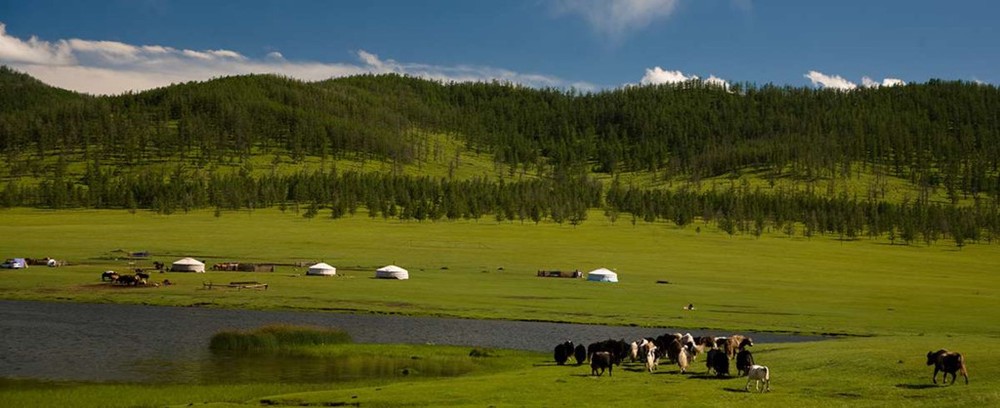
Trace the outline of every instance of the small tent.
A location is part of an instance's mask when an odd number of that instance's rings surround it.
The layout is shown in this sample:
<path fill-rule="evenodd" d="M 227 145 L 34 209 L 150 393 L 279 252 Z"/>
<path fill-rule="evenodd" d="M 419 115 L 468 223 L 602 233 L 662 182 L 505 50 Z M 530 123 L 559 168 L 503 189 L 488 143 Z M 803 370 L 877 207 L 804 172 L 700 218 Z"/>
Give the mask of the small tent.
<path fill-rule="evenodd" d="M 170 270 L 174 272 L 188 272 L 205 273 L 205 264 L 199 261 L 192 258 L 183 258 L 172 263 Z"/>
<path fill-rule="evenodd" d="M 407 270 L 397 266 L 393 265 L 389 265 L 378 269 L 377 268 L 375 276 L 376 278 L 385 279 L 393 279 L 404 280 L 409 278 Z"/>
<path fill-rule="evenodd" d="M 589 272 L 587 276 L 587 281 L 607 282 L 618 283 L 618 277 L 616 273 L 610 270 L 604 268 L 600 268 Z"/>
<path fill-rule="evenodd" d="M 332 266 L 325 263 L 320 263 L 310 266 L 305 275 L 322 276 L 332 276 L 336 275 L 336 268 Z"/>

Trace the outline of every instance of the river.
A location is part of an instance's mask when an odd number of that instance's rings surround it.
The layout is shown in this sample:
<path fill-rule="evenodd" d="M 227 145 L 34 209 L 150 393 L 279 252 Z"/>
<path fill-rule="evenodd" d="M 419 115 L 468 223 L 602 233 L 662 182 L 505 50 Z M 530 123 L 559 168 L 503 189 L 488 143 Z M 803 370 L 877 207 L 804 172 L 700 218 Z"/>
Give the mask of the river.
<path fill-rule="evenodd" d="M 346 330 L 357 343 L 398 343 L 455 345 L 540 351 L 551 351 L 556 344 L 567 339 L 583 344 L 610 338 L 634 339 L 688 330 L 668 328 L 650 328 L 533 322 L 317 312 L 260 311 L 112 304 L 91 304 L 0 300 L 0 377 L 93 381 L 146 381 L 158 379 L 158 366 L 200 361 L 209 358 L 208 344 L 212 335 L 223 329 L 250 329 L 273 323 L 333 327 Z M 768 333 L 747 333 L 759 343 L 814 341 L 823 337 L 787 335 Z M 725 335 L 729 333 L 697 331 L 696 335 Z"/>

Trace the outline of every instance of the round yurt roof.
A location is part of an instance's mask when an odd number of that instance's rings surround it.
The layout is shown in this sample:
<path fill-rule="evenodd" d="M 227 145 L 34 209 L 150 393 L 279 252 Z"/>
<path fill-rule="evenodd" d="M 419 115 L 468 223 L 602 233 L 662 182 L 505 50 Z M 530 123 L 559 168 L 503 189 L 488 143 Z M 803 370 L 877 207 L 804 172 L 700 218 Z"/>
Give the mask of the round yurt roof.
<path fill-rule="evenodd" d="M 334 270 L 337 269 L 328 264 L 324 263 L 318 263 L 309 267 L 310 270 Z"/>
<path fill-rule="evenodd" d="M 336 268 L 329 265 L 325 263 L 319 263 L 309 267 L 306 273 L 308 275 L 318 275 L 331 276 L 336 274 Z"/>
<path fill-rule="evenodd" d="M 588 273 L 588 280 L 602 280 L 614 282 L 617 282 L 618 278 L 617 273 L 614 272 L 605 268 L 599 268 Z M 592 276 L 597 279 L 591 279 Z"/>
<path fill-rule="evenodd" d="M 187 265 L 200 266 L 204 266 L 205 264 L 195 259 L 189 257 L 187 258 L 183 258 L 172 263 L 175 265 Z"/>
<path fill-rule="evenodd" d="M 391 279 L 395 279 L 404 280 L 409 279 L 409 275 L 407 270 L 397 266 L 393 265 L 389 265 L 384 267 L 383 267 L 376 270 L 375 275 L 376 278 Z"/>

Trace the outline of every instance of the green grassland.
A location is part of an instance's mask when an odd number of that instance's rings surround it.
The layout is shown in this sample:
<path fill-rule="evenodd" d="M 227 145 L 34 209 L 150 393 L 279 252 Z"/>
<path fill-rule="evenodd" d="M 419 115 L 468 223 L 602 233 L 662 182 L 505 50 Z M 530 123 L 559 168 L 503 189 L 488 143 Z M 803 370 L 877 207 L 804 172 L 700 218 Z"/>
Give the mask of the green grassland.
<path fill-rule="evenodd" d="M 129 303 L 256 309 L 321 310 L 674 327 L 690 330 L 759 331 L 845 334 L 837 340 L 796 344 L 757 344 L 755 357 L 773 369 L 773 392 L 765 395 L 744 395 L 741 379 L 711 380 L 695 375 L 677 375 L 673 366 L 651 375 L 632 367 L 616 370 L 614 377 L 589 378 L 589 367 L 553 367 L 547 354 L 523 353 L 501 358 L 506 362 L 456 377 L 335 384 L 200 385 L 44 384 L 27 385 L 9 381 L 0 384 L 0 405 L 33 405 L 39 401 L 64 401 L 62 405 L 95 406 L 103 394 L 126 393 L 123 406 L 180 404 L 207 402 L 260 404 L 261 398 L 296 405 L 359 402 L 365 406 L 513 405 L 578 406 L 676 402 L 697 405 L 728 405 L 753 402 L 771 406 L 848 406 L 995 405 L 1000 403 L 1000 356 L 994 346 L 1000 334 L 1000 318 L 995 309 L 1000 300 L 1000 247 L 993 245 L 890 245 L 884 240 L 843 241 L 827 236 L 789 238 L 775 231 L 759 238 L 727 235 L 699 222 L 682 229 L 664 223 L 610 224 L 596 211 L 581 226 L 481 221 L 423 222 L 371 219 L 362 213 L 343 219 L 304 218 L 292 211 L 223 212 L 218 218 L 209 210 L 166 216 L 143 212 L 85 210 L 57 211 L 17 209 L 0 211 L 5 233 L 0 234 L 0 256 L 53 257 L 69 261 L 70 267 L 0 270 L 0 298 L 84 302 Z M 282 262 L 323 261 L 338 267 L 338 277 L 303 277 L 304 267 L 280 266 L 275 273 L 209 272 L 205 274 L 154 274 L 153 281 L 172 280 L 172 286 L 125 288 L 100 283 L 100 271 L 150 265 L 152 259 L 166 261 L 190 255 L 206 261 Z M 931 369 L 922 363 L 925 352 L 943 347 L 964 352 L 970 367 L 971 386 L 929 387 Z M 538 269 L 588 270 L 600 267 L 614 268 L 622 281 L 617 285 L 535 276 Z M 267 281 L 267 291 L 202 289 L 202 282 Z M 372 280 L 374 268 L 392 263 L 410 269 L 410 281 Z M 152 258 L 130 266 L 115 249 L 151 251 Z M 681 310 L 692 302 L 697 310 Z"/>
<path fill-rule="evenodd" d="M 370 219 L 362 213 L 342 219 L 304 218 L 291 211 L 228 212 L 217 218 L 209 211 L 163 216 L 145 212 L 81 210 L 56 212 L 21 209 L 2 211 L 5 231 L 0 241 L 5 256 L 53 257 L 71 262 L 71 267 L 0 271 L 0 296 L 5 298 L 273 309 L 333 310 L 483 318 L 697 328 L 864 335 L 881 334 L 916 334 L 930 332 L 1000 334 L 1000 318 L 991 312 L 1000 301 L 1000 247 L 986 244 L 958 248 L 944 243 L 928 246 L 890 245 L 883 240 L 838 241 L 832 237 L 788 238 L 777 231 L 760 238 L 729 236 L 699 223 L 682 229 L 669 224 L 620 222 L 612 226 L 598 214 L 579 226 L 488 221 L 424 222 Z M 302 277 L 305 268 L 279 267 L 275 273 L 156 274 L 154 280 L 170 279 L 176 285 L 156 288 L 114 288 L 99 281 L 101 270 L 128 270 L 127 261 L 112 259 L 114 249 L 145 250 L 163 262 L 189 255 L 207 261 L 280 262 L 323 261 L 340 268 L 339 277 Z M 589 270 L 602 266 L 619 271 L 621 284 L 603 285 L 578 280 L 535 277 L 537 269 Z M 248 280 L 267 281 L 268 291 L 202 290 L 202 281 L 221 283 Z M 394 263 L 410 270 L 411 280 L 403 282 L 372 279 L 374 268 Z M 694 312 L 681 310 L 688 302 L 697 305 Z M 148 260 L 134 266 L 150 266 Z"/>

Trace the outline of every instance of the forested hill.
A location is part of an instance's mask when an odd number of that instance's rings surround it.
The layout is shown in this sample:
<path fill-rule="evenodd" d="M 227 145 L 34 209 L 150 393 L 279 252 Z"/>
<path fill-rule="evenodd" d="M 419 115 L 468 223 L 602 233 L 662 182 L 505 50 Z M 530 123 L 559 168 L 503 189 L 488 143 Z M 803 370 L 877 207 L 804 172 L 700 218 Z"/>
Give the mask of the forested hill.
<path fill-rule="evenodd" d="M 20 110 L 41 107 L 55 103 L 63 103 L 81 100 L 85 97 L 76 93 L 49 86 L 30 76 L 13 70 L 5 66 L 0 66 L 0 111 L 4 115 Z"/>
<path fill-rule="evenodd" d="M 702 83 L 622 88 L 593 94 L 482 83 L 446 84 L 394 75 L 359 76 L 309 83 L 268 75 L 230 77 L 119 96 L 90 98 L 52 89 L 6 68 L 0 70 L 0 151 L 9 157 L 29 151 L 43 152 L 58 147 L 133 162 L 152 156 L 194 153 L 209 158 L 246 156 L 259 148 L 281 148 L 294 157 L 361 154 L 405 162 L 416 160 L 419 141 L 407 136 L 413 129 L 453 134 L 470 145 L 491 153 L 498 162 L 522 167 L 583 168 L 599 172 L 663 171 L 675 176 L 711 177 L 751 167 L 813 178 L 855 163 L 886 166 L 896 175 L 917 183 L 944 184 L 968 193 L 996 192 L 1000 141 L 1000 93 L 995 86 L 958 82 L 931 81 L 925 84 L 840 91 L 790 87 L 734 85 L 730 90 Z"/>
<path fill-rule="evenodd" d="M 672 85 L 626 87 L 594 93 L 525 87 L 496 83 L 443 83 L 395 75 L 363 75 L 310 83 L 272 75 L 248 75 L 181 84 L 133 94 L 93 97 L 52 88 L 4 67 L 0 71 L 0 153 L 6 161 L 0 174 L 7 183 L 1 205 L 155 208 L 161 211 L 202 207 L 239 208 L 306 203 L 313 209 L 332 208 L 335 217 L 363 205 L 372 213 L 404 217 L 476 217 L 497 213 L 497 219 L 583 220 L 587 208 L 604 207 L 611 218 L 621 210 L 645 220 L 669 219 L 681 225 L 695 218 L 726 221 L 722 229 L 751 230 L 749 225 L 781 227 L 787 222 L 810 223 L 819 232 L 859 227 L 888 210 L 895 217 L 923 217 L 922 224 L 939 223 L 934 233 L 951 233 L 956 224 L 974 226 L 995 221 L 1000 179 L 1000 94 L 996 86 L 942 81 L 846 91 L 740 84 L 725 88 L 695 81 Z M 263 154 L 286 156 L 295 162 L 319 157 L 325 160 L 374 160 L 404 165 L 428 160 L 428 135 L 441 135 L 468 150 L 491 155 L 495 167 L 533 177 L 501 180 L 348 174 L 324 170 L 294 174 L 221 173 L 212 171 L 213 163 L 241 163 Z M 842 191 L 762 191 L 745 186 L 723 193 L 698 188 L 701 179 L 735 176 L 748 171 L 767 179 L 834 180 L 860 172 L 901 179 L 922 193 L 893 202 L 872 190 L 845 196 Z M 648 180 L 681 180 L 697 187 L 662 189 Z M 945 203 L 929 199 L 931 191 L 947 191 Z M 642 175 L 626 185 L 616 181 L 621 174 Z M 872 226 L 871 234 L 878 236 L 896 227 Z M 953 217 L 972 208 L 976 212 L 963 222 Z M 149 163 L 176 163 L 176 167 L 143 167 Z M 926 215 L 931 207 L 941 210 L 936 219 Z"/>

